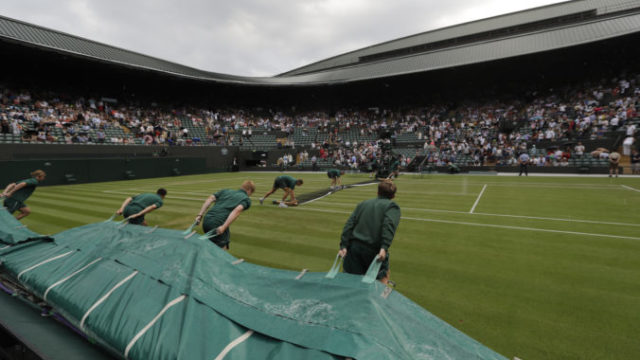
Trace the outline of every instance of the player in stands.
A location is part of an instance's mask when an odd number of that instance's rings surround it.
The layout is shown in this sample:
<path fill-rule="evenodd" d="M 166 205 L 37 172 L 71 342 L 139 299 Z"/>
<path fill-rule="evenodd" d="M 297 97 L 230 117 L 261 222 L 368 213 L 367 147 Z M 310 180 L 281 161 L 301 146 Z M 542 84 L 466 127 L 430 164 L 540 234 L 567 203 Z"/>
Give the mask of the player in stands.
<path fill-rule="evenodd" d="M 295 179 L 292 177 L 287 175 L 283 175 L 277 177 L 274 182 L 273 187 L 264 197 L 260 198 L 260 203 L 263 204 L 264 200 L 273 193 L 279 189 L 283 189 L 285 193 L 282 199 L 279 203 L 281 207 L 296 206 L 298 202 L 295 197 L 295 193 L 294 192 L 295 186 L 299 186 L 303 185 L 303 179 Z M 286 201 L 287 197 L 290 197 L 289 201 Z"/>
<path fill-rule="evenodd" d="M 394 199 L 397 188 L 391 180 L 384 180 L 378 184 L 378 197 L 360 202 L 345 224 L 341 237 L 339 255 L 344 258 L 343 270 L 347 273 L 362 275 L 366 273 L 374 258 L 383 262 L 377 277 L 378 280 L 386 284 L 389 279 L 389 259 L 388 250 L 392 242 L 400 220 L 400 207 L 394 202 L 390 200 Z"/>
<path fill-rule="evenodd" d="M 333 169 L 329 169 L 327 172 L 327 176 L 331 179 L 331 186 L 330 184 L 331 189 L 333 189 L 340 186 L 341 184 L 341 176 L 345 174 L 344 170 Z"/>
<path fill-rule="evenodd" d="M 230 237 L 230 232 L 229 227 L 240 215 L 244 211 L 249 209 L 251 205 L 250 197 L 255 190 L 255 185 L 253 181 L 246 180 L 242 184 L 239 190 L 223 189 L 208 197 L 202 206 L 195 220 L 198 224 L 203 218 L 203 214 L 207 211 L 205 215 L 204 214 L 203 229 L 209 236 L 209 240 L 221 248 L 227 250 L 229 249 Z M 211 209 L 207 210 L 213 202 L 215 205 Z"/>
<path fill-rule="evenodd" d="M 12 183 L 5 188 L 0 197 L 5 198 L 4 203 L 4 207 L 12 214 L 16 211 L 21 212 L 15 217 L 19 220 L 29 215 L 31 212 L 30 208 L 24 203 L 29 196 L 33 193 L 40 182 L 44 181 L 46 177 L 46 173 L 41 170 L 36 170 L 31 173 L 30 172 L 31 178 Z"/>
<path fill-rule="evenodd" d="M 156 194 L 150 193 L 143 193 L 136 196 L 127 198 L 116 212 L 118 215 L 122 215 L 127 219 L 130 224 L 142 225 L 146 226 L 147 224 L 145 218 L 144 218 L 146 214 L 163 206 L 163 200 L 168 192 L 163 187 L 157 190 Z"/>

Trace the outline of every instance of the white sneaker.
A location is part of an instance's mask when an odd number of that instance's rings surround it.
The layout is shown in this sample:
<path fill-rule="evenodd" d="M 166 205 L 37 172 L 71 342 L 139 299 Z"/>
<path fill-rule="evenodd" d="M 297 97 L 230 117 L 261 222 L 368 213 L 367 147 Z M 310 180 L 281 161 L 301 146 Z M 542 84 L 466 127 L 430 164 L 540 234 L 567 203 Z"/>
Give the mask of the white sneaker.
<path fill-rule="evenodd" d="M 261 205 L 263 204 L 264 200 L 264 198 L 260 198 L 259 201 Z"/>
<path fill-rule="evenodd" d="M 283 202 L 281 202 L 278 206 L 281 208 L 286 208 L 289 206 L 287 205 Z"/>

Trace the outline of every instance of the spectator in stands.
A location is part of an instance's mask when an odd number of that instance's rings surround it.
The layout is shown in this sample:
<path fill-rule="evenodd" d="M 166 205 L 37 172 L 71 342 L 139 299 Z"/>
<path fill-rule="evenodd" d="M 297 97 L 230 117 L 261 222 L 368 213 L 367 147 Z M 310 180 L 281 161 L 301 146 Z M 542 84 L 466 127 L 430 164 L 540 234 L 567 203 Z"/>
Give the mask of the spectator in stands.
<path fill-rule="evenodd" d="M 40 183 L 45 180 L 46 176 L 45 172 L 41 170 L 36 170 L 31 173 L 30 172 L 31 178 L 12 183 L 7 186 L 0 195 L 0 198 L 4 198 L 4 207 L 12 214 L 17 211 L 21 212 L 15 218 L 19 220 L 27 216 L 31 213 L 31 209 L 24 203 L 32 194 Z"/>
<path fill-rule="evenodd" d="M 255 184 L 251 181 L 247 180 L 242 183 L 240 190 L 223 189 L 208 197 L 202 206 L 195 220 L 196 224 L 202 222 L 203 226 L 203 230 L 208 236 L 210 241 L 225 250 L 229 250 L 230 236 L 229 226 L 240 216 L 242 212 L 249 209 L 251 205 L 251 201 L 250 197 L 255 190 Z M 212 203 L 216 204 L 209 209 Z M 203 219 L 206 210 L 206 214 Z"/>
<path fill-rule="evenodd" d="M 277 177 L 274 181 L 272 189 L 263 196 L 260 200 L 260 204 L 262 205 L 265 199 L 273 193 L 279 189 L 283 189 L 285 193 L 282 199 L 279 203 L 280 207 L 294 206 L 298 205 L 298 201 L 296 200 L 294 191 L 295 187 L 303 185 L 303 179 L 295 179 L 292 177 L 287 175 L 283 175 Z M 290 197 L 289 201 L 285 200 Z"/>
<path fill-rule="evenodd" d="M 577 157 L 579 158 L 583 156 L 585 149 L 584 144 L 583 146 L 582 142 L 578 142 L 576 146 L 574 148 L 574 152 L 576 156 Z"/>
<path fill-rule="evenodd" d="M 611 152 L 608 158 L 609 158 L 609 177 L 612 177 L 612 175 L 615 171 L 615 177 L 617 178 L 618 177 L 619 167 L 620 154 L 618 152 L 614 151 L 615 152 Z"/>
<path fill-rule="evenodd" d="M 391 201 L 395 196 L 396 190 L 395 184 L 389 180 L 384 180 L 378 184 L 378 197 L 373 199 L 363 201 L 356 207 L 344 226 L 341 237 L 339 255 L 344 259 L 343 272 L 360 275 L 365 274 L 374 259 L 382 263 L 376 278 L 386 285 L 389 279 L 389 259 L 388 250 L 391 245 L 400 220 L 400 208 L 395 202 Z"/>
<path fill-rule="evenodd" d="M 119 215 L 123 215 L 129 224 L 133 224 L 146 226 L 147 224 L 145 217 L 146 214 L 155 210 L 163 206 L 163 200 L 168 192 L 163 188 L 159 188 L 155 194 L 151 193 L 144 193 L 125 199 L 121 206 L 115 213 Z"/>

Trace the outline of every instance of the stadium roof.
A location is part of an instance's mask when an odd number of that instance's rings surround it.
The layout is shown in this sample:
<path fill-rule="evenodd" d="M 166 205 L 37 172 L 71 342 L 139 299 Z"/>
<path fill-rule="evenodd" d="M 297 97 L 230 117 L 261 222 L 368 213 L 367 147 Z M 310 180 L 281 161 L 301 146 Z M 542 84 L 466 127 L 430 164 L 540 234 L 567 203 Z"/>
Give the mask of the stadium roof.
<path fill-rule="evenodd" d="M 0 16 L 0 39 L 86 58 L 134 68 L 150 70 L 181 77 L 218 82 L 251 85 L 310 85 L 335 84 L 430 71 L 502 59 L 553 50 L 595 42 L 640 32 L 640 0 L 576 0 L 489 18 L 414 35 L 375 45 L 317 62 L 274 77 L 243 77 L 204 71 L 31 24 Z"/>

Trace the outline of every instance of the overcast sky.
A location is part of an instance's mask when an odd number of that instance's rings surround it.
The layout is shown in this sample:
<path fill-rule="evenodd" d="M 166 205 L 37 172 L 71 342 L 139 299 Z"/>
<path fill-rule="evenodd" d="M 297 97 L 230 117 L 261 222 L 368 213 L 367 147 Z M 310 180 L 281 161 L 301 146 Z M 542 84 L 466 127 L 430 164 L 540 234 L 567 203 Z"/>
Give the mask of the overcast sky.
<path fill-rule="evenodd" d="M 443 27 L 497 15 L 559 2 L 558 0 L 351 0 L 185 0 L 9 0 L 0 2 L 0 15 L 9 17 L 204 70 L 228 74 L 250 76 L 271 76 L 336 55 L 397 38 Z"/>

